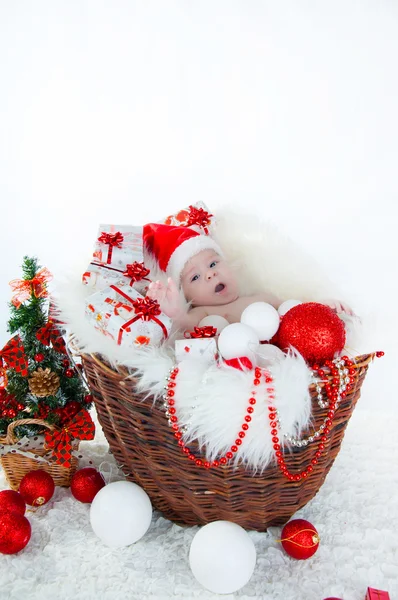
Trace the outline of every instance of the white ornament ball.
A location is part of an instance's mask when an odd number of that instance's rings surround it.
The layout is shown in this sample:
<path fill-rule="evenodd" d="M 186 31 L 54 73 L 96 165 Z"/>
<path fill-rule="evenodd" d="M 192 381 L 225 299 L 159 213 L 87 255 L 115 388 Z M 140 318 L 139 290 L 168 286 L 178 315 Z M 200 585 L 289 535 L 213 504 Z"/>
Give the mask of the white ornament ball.
<path fill-rule="evenodd" d="M 242 588 L 251 579 L 256 563 L 256 551 L 253 541 L 245 530 L 237 524 L 227 521 L 215 521 L 202 527 L 195 536 L 191 544 L 189 556 L 190 567 L 194 576 L 200 584 L 212 593 L 225 594 L 231 594 Z"/>
<path fill-rule="evenodd" d="M 264 344 L 259 347 L 258 353 L 256 357 L 256 363 L 259 367 L 263 367 L 265 368 L 271 365 L 277 361 L 282 359 L 286 356 L 281 349 L 276 346 L 272 344 Z"/>
<path fill-rule="evenodd" d="M 217 328 L 217 337 L 223 329 L 229 325 L 229 322 L 223 317 L 219 315 L 209 315 L 204 318 L 199 322 L 198 327 L 202 327 L 211 326 Z"/>
<path fill-rule="evenodd" d="M 281 304 L 278 308 L 278 312 L 281 317 L 285 315 L 290 309 L 298 305 L 302 304 L 302 302 L 294 299 L 289 299 Z"/>
<path fill-rule="evenodd" d="M 112 547 L 123 547 L 132 544 L 140 539 L 147 531 L 150 525 L 152 516 L 152 507 L 150 499 L 144 490 L 136 484 L 128 481 L 116 481 L 105 486 L 97 493 L 91 505 L 90 512 L 90 522 L 94 532 L 105 545 Z"/>
<path fill-rule="evenodd" d="M 255 354 L 258 350 L 259 344 L 259 338 L 255 331 L 247 325 L 240 323 L 233 323 L 224 328 L 218 339 L 218 348 L 220 353 L 225 360 L 228 360 L 236 358 L 247 357 L 253 361 Z"/>
<path fill-rule="evenodd" d="M 273 337 L 279 328 L 280 318 L 277 310 L 270 304 L 263 302 L 255 302 L 246 307 L 241 316 L 241 323 L 242 323 L 252 328 L 257 334 L 260 341 L 268 341 Z"/>

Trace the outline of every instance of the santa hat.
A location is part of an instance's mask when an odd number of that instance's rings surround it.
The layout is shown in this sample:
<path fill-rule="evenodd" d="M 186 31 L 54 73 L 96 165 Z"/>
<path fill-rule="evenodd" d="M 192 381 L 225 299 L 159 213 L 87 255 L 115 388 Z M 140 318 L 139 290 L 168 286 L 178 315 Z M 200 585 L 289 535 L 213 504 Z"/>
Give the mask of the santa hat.
<path fill-rule="evenodd" d="M 223 253 L 217 243 L 208 235 L 201 234 L 188 227 L 180 226 L 175 226 L 153 223 L 149 223 L 143 227 L 143 244 L 145 264 L 150 268 L 152 276 L 159 270 L 178 283 L 185 265 L 191 258 L 203 250 L 212 249 L 223 257 Z"/>

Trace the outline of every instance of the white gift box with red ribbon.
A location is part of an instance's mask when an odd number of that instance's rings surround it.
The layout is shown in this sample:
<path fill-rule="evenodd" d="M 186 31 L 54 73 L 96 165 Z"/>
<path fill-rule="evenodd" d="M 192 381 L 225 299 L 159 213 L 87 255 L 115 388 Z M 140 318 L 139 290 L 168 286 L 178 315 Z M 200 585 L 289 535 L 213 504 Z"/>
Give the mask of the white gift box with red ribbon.
<path fill-rule="evenodd" d="M 123 285 L 127 283 L 141 293 L 146 293 L 150 282 L 149 271 L 143 264 L 142 237 L 142 227 L 125 225 L 100 225 L 97 237 L 92 260 L 82 277 L 83 282 L 96 290 L 101 290 L 112 284 Z"/>
<path fill-rule="evenodd" d="M 159 305 L 156 301 L 142 295 L 129 285 L 118 286 L 112 285 L 95 293 L 86 299 L 86 316 L 95 329 L 114 340 L 119 346 L 134 347 L 138 345 L 159 345 L 169 334 L 172 323 L 170 319 L 161 312 Z"/>
<path fill-rule="evenodd" d="M 175 341 L 175 355 L 177 363 L 188 360 L 193 360 L 205 362 L 208 366 L 217 362 L 218 357 L 218 353 L 216 341 L 214 337 L 211 338 L 185 339 Z"/>

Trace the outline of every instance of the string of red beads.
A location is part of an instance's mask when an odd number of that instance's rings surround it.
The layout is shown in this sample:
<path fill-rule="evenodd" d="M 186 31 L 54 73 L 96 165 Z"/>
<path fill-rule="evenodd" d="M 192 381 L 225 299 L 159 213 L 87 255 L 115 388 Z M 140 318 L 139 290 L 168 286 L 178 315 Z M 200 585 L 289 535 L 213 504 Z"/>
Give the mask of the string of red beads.
<path fill-rule="evenodd" d="M 170 373 L 167 383 L 166 390 L 166 394 L 164 398 L 167 404 L 167 411 L 169 414 L 169 420 L 175 436 L 182 451 L 187 457 L 199 467 L 209 468 L 227 464 L 233 458 L 246 435 L 252 420 L 252 415 L 254 411 L 254 407 L 257 401 L 255 397 L 256 393 L 256 388 L 261 384 L 261 369 L 257 367 L 254 369 L 253 389 L 249 399 L 244 420 L 234 442 L 231 446 L 228 452 L 217 460 L 211 462 L 203 460 L 194 455 L 186 445 L 182 438 L 183 434 L 179 425 L 176 413 L 174 396 L 175 394 L 176 380 L 179 370 L 176 366 Z"/>

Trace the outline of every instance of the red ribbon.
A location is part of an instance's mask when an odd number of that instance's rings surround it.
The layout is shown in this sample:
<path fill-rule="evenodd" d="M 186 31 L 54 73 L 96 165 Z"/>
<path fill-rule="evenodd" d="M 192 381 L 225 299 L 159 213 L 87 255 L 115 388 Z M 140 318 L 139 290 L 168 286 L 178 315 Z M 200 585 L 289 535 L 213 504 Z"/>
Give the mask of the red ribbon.
<path fill-rule="evenodd" d="M 67 354 L 65 343 L 60 331 L 54 324 L 54 322 L 50 319 L 47 323 L 36 332 L 36 337 L 40 342 L 46 346 L 50 346 L 50 343 L 56 351 L 62 354 Z"/>
<path fill-rule="evenodd" d="M 102 232 L 100 238 L 99 236 L 98 241 L 109 246 L 107 259 L 106 263 L 110 265 L 112 258 L 113 247 L 121 248 L 121 245 L 124 240 L 124 237 L 121 232 L 110 233 Z"/>
<path fill-rule="evenodd" d="M 15 372 L 19 372 L 25 378 L 28 374 L 28 368 L 29 364 L 21 338 L 17 335 L 12 338 L 4 347 L 0 352 L 0 366 L 3 370 L 3 360 L 7 367 L 8 368 L 13 368 Z"/>
<path fill-rule="evenodd" d="M 88 411 L 83 409 L 74 416 L 68 423 L 63 426 L 61 430 L 46 431 L 45 436 L 46 445 L 53 450 L 53 454 L 57 463 L 67 468 L 71 467 L 72 445 L 73 439 L 86 440 L 90 440 L 94 439 L 95 433 L 95 426 Z"/>
<path fill-rule="evenodd" d="M 215 337 L 217 332 L 217 328 L 210 326 L 205 326 L 203 327 L 194 327 L 194 330 L 190 332 L 189 333 L 190 338 L 210 338 Z"/>
<path fill-rule="evenodd" d="M 52 279 L 52 275 L 47 268 L 43 268 L 39 271 L 38 271 L 34 278 L 30 280 L 26 279 L 18 279 L 12 280 L 9 284 L 13 292 L 16 292 L 12 298 L 12 304 L 18 309 L 21 305 L 21 304 L 31 297 L 32 293 L 36 298 L 47 297 L 47 292 L 46 283 Z"/>
<path fill-rule="evenodd" d="M 211 223 L 211 218 L 213 215 L 209 213 L 202 208 L 197 208 L 193 206 L 189 206 L 189 214 L 187 226 L 197 225 L 203 229 L 206 235 L 210 234 L 207 228 Z"/>
<path fill-rule="evenodd" d="M 130 325 L 140 319 L 144 321 L 153 321 L 161 326 L 164 336 L 167 337 L 168 333 L 166 328 L 162 321 L 156 317 L 161 314 L 160 304 L 157 301 L 148 297 L 135 299 L 130 298 L 129 296 L 117 287 L 113 285 L 109 286 L 132 304 L 136 316 L 124 323 L 120 328 L 117 343 L 120 345 L 122 341 L 123 332 L 129 329 Z"/>
<path fill-rule="evenodd" d="M 130 286 L 139 281 L 144 280 L 150 281 L 147 277 L 151 271 L 145 267 L 143 262 L 140 263 L 136 261 L 134 263 L 126 265 L 126 269 L 123 273 L 124 276 L 131 278 Z"/>
<path fill-rule="evenodd" d="M 227 365 L 235 368 L 242 371 L 248 370 L 252 370 L 253 369 L 253 365 L 249 358 L 245 357 L 239 357 L 241 358 L 236 358 L 230 359 L 228 360 L 224 359 L 225 364 L 227 364 Z"/>

